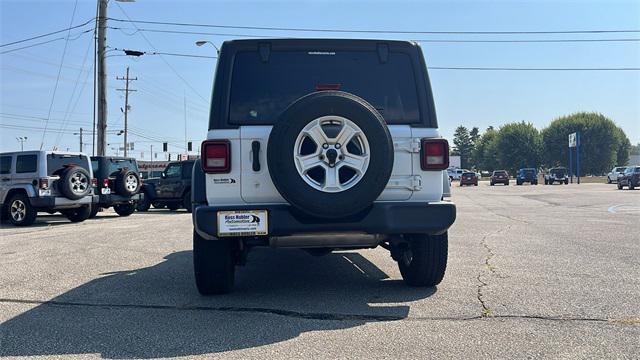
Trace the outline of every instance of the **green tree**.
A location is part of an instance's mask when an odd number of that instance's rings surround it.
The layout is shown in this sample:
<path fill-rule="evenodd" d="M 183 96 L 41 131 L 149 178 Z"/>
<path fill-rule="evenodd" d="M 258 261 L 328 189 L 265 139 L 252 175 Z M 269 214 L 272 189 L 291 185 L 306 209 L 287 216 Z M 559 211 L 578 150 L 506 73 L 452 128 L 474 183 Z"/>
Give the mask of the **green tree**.
<path fill-rule="evenodd" d="M 624 139 L 620 135 L 623 131 L 616 126 L 614 122 L 603 115 L 598 113 L 592 113 L 580 112 L 553 120 L 547 128 L 543 129 L 542 134 L 544 146 L 544 161 L 547 166 L 563 165 L 568 167 L 568 134 L 580 131 L 581 144 L 580 149 L 581 174 L 602 174 L 610 170 L 616 163 L 618 159 L 618 150 L 621 150 L 621 159 L 624 160 L 623 152 L 626 145 L 620 146 Z"/>
<path fill-rule="evenodd" d="M 637 145 L 631 145 L 630 152 L 631 155 L 640 155 L 640 143 L 635 144 Z"/>
<path fill-rule="evenodd" d="M 498 169 L 499 166 L 498 161 L 496 143 L 497 145 L 498 132 L 490 126 L 478 139 L 475 144 L 473 153 L 473 157 L 477 169 L 492 171 Z"/>
<path fill-rule="evenodd" d="M 463 126 L 456 127 L 454 134 L 454 140 L 453 138 L 454 147 L 452 153 L 454 155 L 459 155 L 461 162 L 461 168 L 468 168 L 470 164 L 470 159 L 473 148 L 469 132 L 467 128 Z"/>
<path fill-rule="evenodd" d="M 616 165 L 628 165 L 632 145 L 631 145 L 630 141 L 624 132 L 620 127 L 616 127 L 616 132 L 617 145 L 616 154 Z"/>
<path fill-rule="evenodd" d="M 531 167 L 537 168 L 540 164 L 542 145 L 542 139 L 540 133 L 532 124 L 523 122 L 506 124 L 499 129 L 498 136 L 496 142 L 496 149 L 499 166 L 514 174 L 518 168 Z"/>

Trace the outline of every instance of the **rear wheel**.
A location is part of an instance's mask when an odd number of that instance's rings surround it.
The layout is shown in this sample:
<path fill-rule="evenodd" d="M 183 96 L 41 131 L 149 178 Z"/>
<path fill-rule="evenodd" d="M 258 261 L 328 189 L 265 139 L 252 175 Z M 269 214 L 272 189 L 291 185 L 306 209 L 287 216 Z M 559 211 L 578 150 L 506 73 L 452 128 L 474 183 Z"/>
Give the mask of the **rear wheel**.
<path fill-rule="evenodd" d="M 411 286 L 419 286 L 423 287 L 434 286 L 441 282 L 445 273 L 447 263 L 448 241 L 448 234 L 446 233 L 439 235 L 411 234 L 405 235 L 405 239 L 409 241 L 409 247 L 405 252 L 399 262 L 399 268 L 405 283 Z"/>
<path fill-rule="evenodd" d="M 89 217 L 90 218 L 94 218 L 96 217 L 98 212 L 100 211 L 100 207 L 96 205 L 91 205 L 91 211 Z"/>
<path fill-rule="evenodd" d="M 92 206 L 88 205 L 87 206 L 83 206 L 73 209 L 65 210 L 61 213 L 64 215 L 72 222 L 81 222 L 89 218 L 91 211 L 91 207 Z"/>
<path fill-rule="evenodd" d="M 629 190 L 634 190 L 635 187 L 634 186 L 632 182 L 629 182 L 628 186 Z"/>
<path fill-rule="evenodd" d="M 610 184 L 612 183 L 611 179 L 608 177 L 607 178 L 607 183 Z"/>
<path fill-rule="evenodd" d="M 142 199 L 138 200 L 136 206 L 136 210 L 141 212 L 145 212 L 149 210 L 151 203 L 148 193 L 144 192 Z"/>
<path fill-rule="evenodd" d="M 34 223 L 37 215 L 37 211 L 31 206 L 29 199 L 25 194 L 19 193 L 15 193 L 11 198 L 8 203 L 7 210 L 6 208 L 8 220 L 14 225 L 19 226 L 26 226 L 30 225 Z"/>
<path fill-rule="evenodd" d="M 619 181 L 617 184 L 617 186 L 618 190 L 622 190 L 623 188 L 623 187 Z"/>
<path fill-rule="evenodd" d="M 114 205 L 113 207 L 115 212 L 120 216 L 128 216 L 132 214 L 136 210 L 136 206 L 132 203 L 128 203 L 126 204 L 122 204 Z"/>
<path fill-rule="evenodd" d="M 223 294 L 231 291 L 233 287 L 235 275 L 235 264 L 230 240 L 224 239 L 207 240 L 203 238 L 194 230 L 193 235 L 193 259 L 195 280 L 197 288 L 200 294 L 205 295 Z"/>

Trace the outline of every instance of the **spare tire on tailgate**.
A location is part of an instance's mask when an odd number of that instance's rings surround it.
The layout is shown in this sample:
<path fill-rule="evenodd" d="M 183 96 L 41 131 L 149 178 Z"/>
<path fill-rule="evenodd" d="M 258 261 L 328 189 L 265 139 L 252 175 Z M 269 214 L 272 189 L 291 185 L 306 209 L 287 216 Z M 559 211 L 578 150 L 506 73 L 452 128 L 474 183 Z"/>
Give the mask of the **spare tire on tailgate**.
<path fill-rule="evenodd" d="M 116 174 L 115 181 L 115 189 L 117 193 L 123 196 L 130 196 L 135 194 L 139 191 L 141 184 L 140 179 L 137 173 L 127 168 L 123 168 Z"/>
<path fill-rule="evenodd" d="M 89 172 L 80 166 L 69 166 L 60 172 L 60 180 L 58 180 L 58 189 L 64 196 L 71 200 L 78 200 L 90 194 L 91 182 Z"/>
<path fill-rule="evenodd" d="M 320 91 L 301 97 L 289 106 L 281 115 L 271 131 L 268 143 L 267 158 L 270 176 L 279 193 L 293 206 L 308 215 L 324 218 L 340 218 L 358 213 L 368 208 L 384 189 L 390 177 L 394 159 L 393 142 L 382 115 L 366 101 L 352 94 L 340 91 Z"/>

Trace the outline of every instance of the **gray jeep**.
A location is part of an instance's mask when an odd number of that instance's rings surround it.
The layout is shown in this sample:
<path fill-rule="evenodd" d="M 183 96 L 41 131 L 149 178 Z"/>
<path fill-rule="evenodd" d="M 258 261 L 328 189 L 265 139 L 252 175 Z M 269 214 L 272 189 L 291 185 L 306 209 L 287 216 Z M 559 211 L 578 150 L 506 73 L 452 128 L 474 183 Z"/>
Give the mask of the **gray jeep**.
<path fill-rule="evenodd" d="M 29 226 L 35 221 L 38 212 L 60 212 L 73 222 L 83 221 L 89 217 L 92 203 L 96 202 L 97 198 L 94 194 L 92 169 L 88 156 L 82 153 L 41 151 L 25 151 L 21 152 L 0 153 L 0 213 L 3 219 L 8 218 L 9 222 L 17 226 Z"/>

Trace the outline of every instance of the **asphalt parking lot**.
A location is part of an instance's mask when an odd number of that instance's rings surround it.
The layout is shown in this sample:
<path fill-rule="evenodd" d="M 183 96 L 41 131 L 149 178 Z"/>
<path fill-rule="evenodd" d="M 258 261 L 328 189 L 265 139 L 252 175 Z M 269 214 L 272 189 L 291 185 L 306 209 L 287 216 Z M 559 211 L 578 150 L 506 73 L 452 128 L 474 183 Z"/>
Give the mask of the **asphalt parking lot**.
<path fill-rule="evenodd" d="M 458 218 L 450 232 L 449 265 L 444 281 L 437 288 L 421 289 L 404 287 L 395 263 L 384 249 L 341 252 L 318 258 L 296 250 L 259 249 L 250 254 L 248 265 L 239 269 L 235 293 L 226 296 L 202 298 L 195 289 L 192 273 L 190 214 L 155 210 L 121 219 L 109 211 L 81 224 L 70 224 L 61 216 L 42 216 L 34 227 L 20 228 L 3 225 L 0 234 L 0 356 L 25 356 L 131 358 L 171 357 L 292 358 L 640 358 L 640 195 L 640 191 L 618 191 L 612 184 L 492 186 L 482 181 L 478 187 L 453 187 L 453 200 L 458 204 Z"/>

